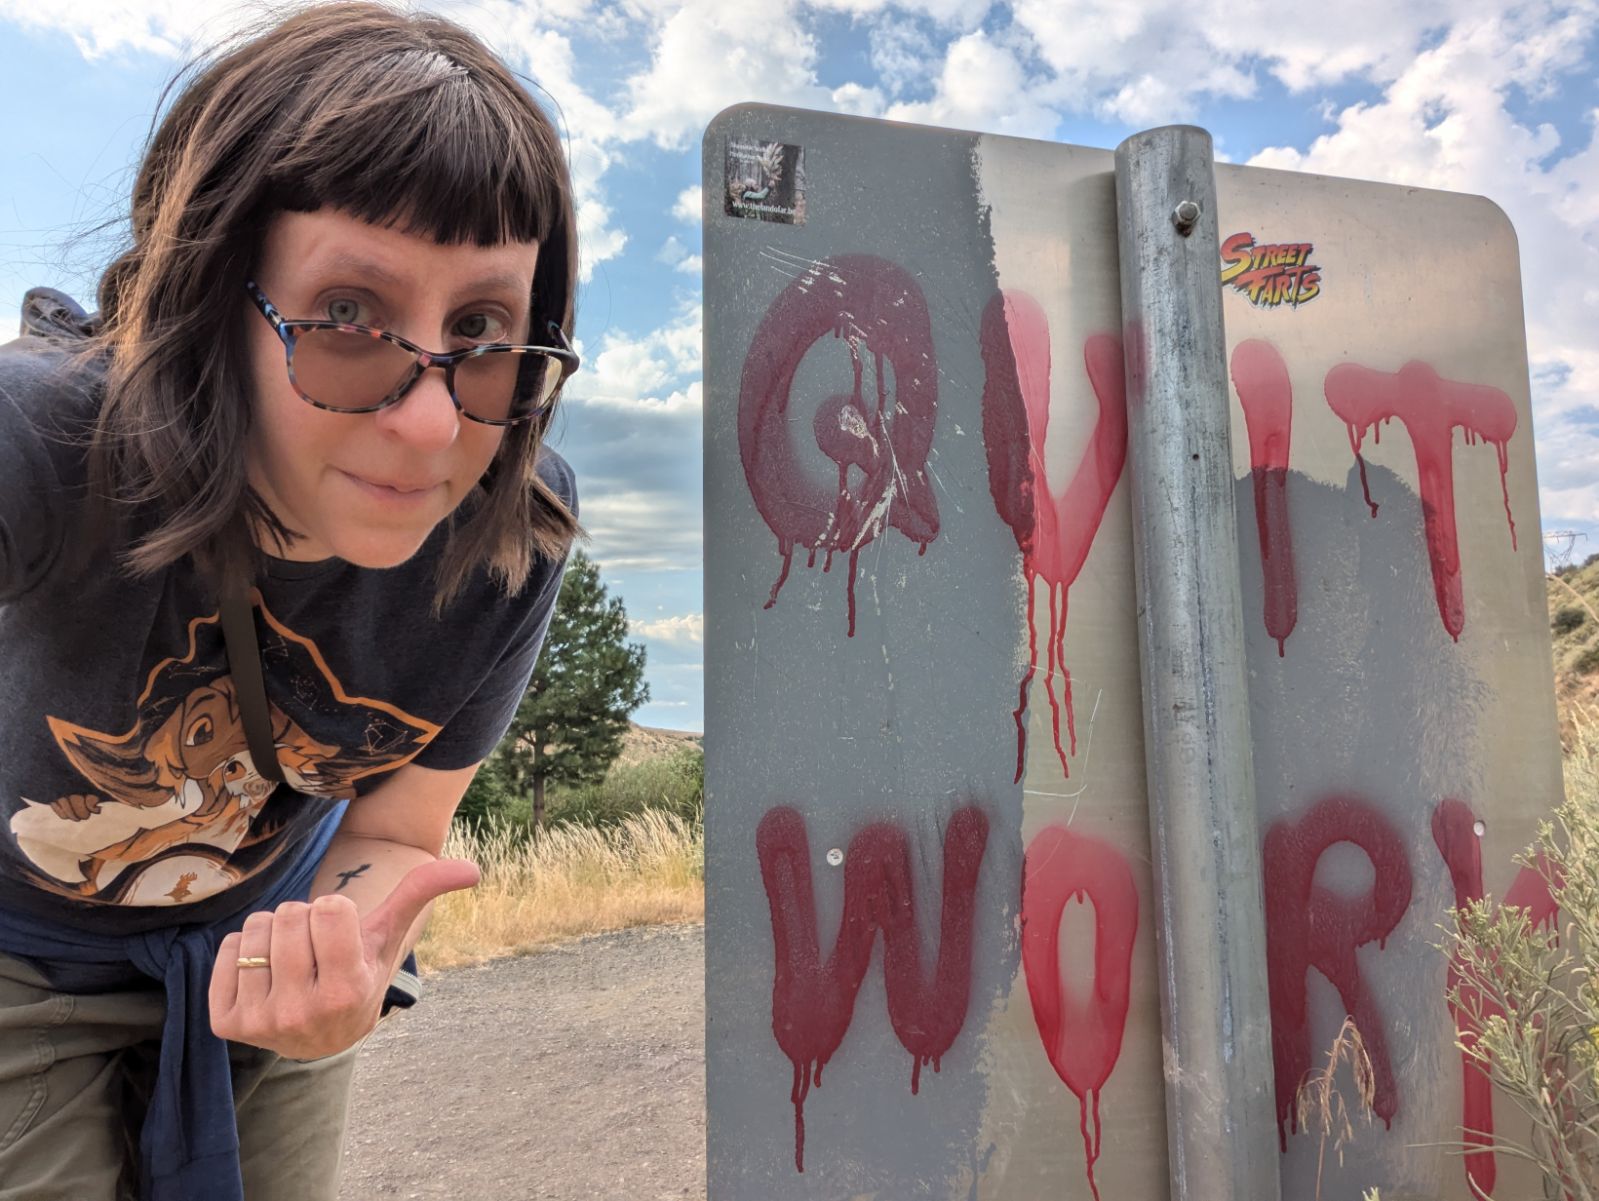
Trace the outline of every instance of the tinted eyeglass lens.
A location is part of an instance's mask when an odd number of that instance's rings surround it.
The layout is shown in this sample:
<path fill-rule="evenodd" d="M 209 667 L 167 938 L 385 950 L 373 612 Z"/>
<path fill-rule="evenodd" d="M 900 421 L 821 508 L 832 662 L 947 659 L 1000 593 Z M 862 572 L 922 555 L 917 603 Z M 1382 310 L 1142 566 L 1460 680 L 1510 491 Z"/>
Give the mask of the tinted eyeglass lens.
<path fill-rule="evenodd" d="M 347 330 L 314 329 L 297 332 L 292 360 L 295 379 L 301 391 L 322 406 L 337 410 L 362 410 L 381 405 L 413 371 L 415 356 L 390 341 Z M 453 373 L 455 394 L 466 413 L 492 422 L 525 416 L 545 404 L 562 376 L 558 364 L 545 354 L 510 349 L 485 351 L 456 362 Z"/>
<path fill-rule="evenodd" d="M 416 360 L 413 355 L 393 343 L 356 332 L 326 329 L 302 330 L 296 335 L 292 361 L 295 379 L 301 391 L 321 405 L 333 409 L 365 409 L 381 404 L 410 373 Z"/>
<path fill-rule="evenodd" d="M 546 397 L 546 381 L 556 375 L 547 356 L 540 354 L 508 351 L 489 351 L 466 358 L 455 365 L 455 392 L 462 406 L 471 415 L 490 420 L 505 420 L 525 414 L 538 407 Z"/>

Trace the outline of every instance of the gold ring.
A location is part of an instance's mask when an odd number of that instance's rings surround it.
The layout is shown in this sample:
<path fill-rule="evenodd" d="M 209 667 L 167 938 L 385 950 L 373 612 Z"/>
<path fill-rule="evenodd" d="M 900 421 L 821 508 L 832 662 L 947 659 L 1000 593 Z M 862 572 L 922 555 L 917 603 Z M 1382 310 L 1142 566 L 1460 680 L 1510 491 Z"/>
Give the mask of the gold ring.
<path fill-rule="evenodd" d="M 252 957 L 239 957 L 236 965 L 240 968 L 266 968 L 270 966 L 268 956 L 254 956 Z"/>

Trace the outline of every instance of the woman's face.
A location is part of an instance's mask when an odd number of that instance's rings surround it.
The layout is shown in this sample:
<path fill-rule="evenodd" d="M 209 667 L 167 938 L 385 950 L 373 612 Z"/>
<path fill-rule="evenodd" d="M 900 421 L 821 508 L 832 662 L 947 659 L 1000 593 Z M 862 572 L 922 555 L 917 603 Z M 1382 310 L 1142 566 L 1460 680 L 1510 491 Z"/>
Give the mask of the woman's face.
<path fill-rule="evenodd" d="M 336 557 L 362 567 L 393 567 L 412 557 L 432 529 L 466 498 L 489 465 L 506 431 L 458 416 L 441 369 L 427 369 L 400 402 L 378 412 L 355 414 L 325 411 L 302 400 L 287 375 L 283 342 L 250 301 L 241 295 L 247 323 L 255 404 L 246 461 L 249 482 L 286 526 L 306 536 L 286 552 L 293 559 L 312 561 Z M 444 352 L 480 342 L 527 343 L 531 289 L 538 248 L 535 243 L 447 246 L 396 229 L 374 226 L 337 210 L 278 214 L 268 226 L 254 280 L 286 319 L 345 321 L 389 330 L 428 350 Z M 286 553 L 270 541 L 268 552 Z"/>

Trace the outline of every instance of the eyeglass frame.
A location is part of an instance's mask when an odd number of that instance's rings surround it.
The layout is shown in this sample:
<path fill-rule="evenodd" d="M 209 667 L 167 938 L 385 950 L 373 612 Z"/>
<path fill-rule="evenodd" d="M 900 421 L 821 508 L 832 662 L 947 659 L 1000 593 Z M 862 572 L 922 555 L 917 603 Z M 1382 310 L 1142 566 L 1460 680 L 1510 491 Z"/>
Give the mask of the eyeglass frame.
<path fill-rule="evenodd" d="M 352 415 L 376 412 L 395 405 L 411 390 L 429 368 L 438 367 L 445 371 L 447 391 L 459 415 L 485 425 L 504 427 L 515 426 L 549 413 L 555 400 L 540 403 L 527 412 L 503 419 L 480 417 L 466 410 L 456 393 L 454 371 L 457 364 L 485 353 L 534 353 L 555 360 L 565 380 L 578 369 L 582 361 L 557 321 L 548 321 L 546 331 L 559 343 L 555 347 L 524 344 L 488 343 L 450 352 L 431 352 L 395 333 L 364 325 L 326 320 L 285 318 L 254 281 L 247 279 L 244 284 L 254 304 L 284 343 L 286 366 L 291 384 L 303 401 L 325 411 Z M 293 356 L 298 333 L 325 329 L 360 334 L 392 343 L 414 356 L 413 368 L 386 398 L 374 405 L 354 408 L 336 407 L 307 395 L 294 374 Z"/>

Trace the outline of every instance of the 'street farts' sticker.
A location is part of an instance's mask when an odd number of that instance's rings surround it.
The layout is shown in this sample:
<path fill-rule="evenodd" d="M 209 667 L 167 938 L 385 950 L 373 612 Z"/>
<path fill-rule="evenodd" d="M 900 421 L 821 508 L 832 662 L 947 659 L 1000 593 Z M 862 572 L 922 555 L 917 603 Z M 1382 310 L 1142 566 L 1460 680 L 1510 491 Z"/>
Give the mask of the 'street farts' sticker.
<path fill-rule="evenodd" d="M 1252 233 L 1240 232 L 1223 239 L 1220 250 L 1222 268 L 1221 281 L 1247 296 L 1251 303 L 1260 308 L 1275 308 L 1284 304 L 1296 308 L 1316 298 L 1321 292 L 1321 269 L 1310 260 L 1315 248 L 1312 243 L 1279 243 L 1257 244 Z"/>

